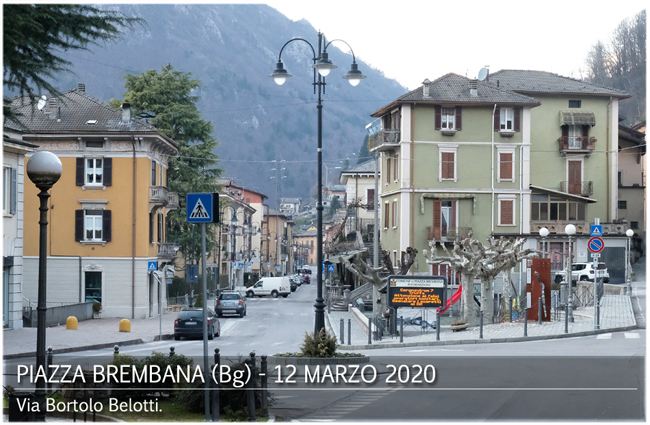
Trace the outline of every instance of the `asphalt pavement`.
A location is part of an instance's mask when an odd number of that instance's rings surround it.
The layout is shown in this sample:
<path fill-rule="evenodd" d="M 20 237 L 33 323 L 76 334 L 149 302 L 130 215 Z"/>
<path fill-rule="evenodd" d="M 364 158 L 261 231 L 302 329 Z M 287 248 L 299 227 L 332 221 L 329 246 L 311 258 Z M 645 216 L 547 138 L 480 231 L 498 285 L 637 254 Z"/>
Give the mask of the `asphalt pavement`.
<path fill-rule="evenodd" d="M 439 341 L 435 330 L 428 327 L 426 331 L 416 327 L 406 327 L 403 338 L 386 336 L 379 342 L 374 335 L 369 345 L 367 332 L 356 320 L 350 320 L 351 341 L 348 341 L 348 319 L 353 319 L 349 312 L 326 312 L 326 325 L 329 331 L 340 338 L 340 323 L 342 318 L 345 328 L 344 340 L 339 350 L 358 350 L 420 346 L 512 342 L 584 336 L 594 334 L 628 330 L 637 328 L 635 314 L 645 316 L 645 257 L 634 266 L 636 278 L 632 297 L 626 295 L 604 296 L 601 311 L 601 329 L 595 329 L 592 307 L 575 310 L 575 321 L 569 325 L 567 334 L 562 314 L 557 321 L 540 323 L 528 322 L 526 330 L 523 322 L 508 322 L 484 325 L 482 336 L 478 326 L 469 328 L 461 332 L 453 332 L 449 324 L 450 318 L 442 318 Z M 119 332 L 120 318 L 104 318 L 79 321 L 77 330 L 68 330 L 65 326 L 49 327 L 46 333 L 46 347 L 52 347 L 54 354 L 130 345 L 154 341 L 162 334 L 162 339 L 170 339 L 173 335 L 173 323 L 178 313 L 172 312 L 163 315 L 162 322 L 157 318 L 131 320 L 131 332 Z M 36 356 L 36 327 L 3 331 L 3 355 L 5 359 Z M 639 303 L 639 293 L 644 301 Z"/>

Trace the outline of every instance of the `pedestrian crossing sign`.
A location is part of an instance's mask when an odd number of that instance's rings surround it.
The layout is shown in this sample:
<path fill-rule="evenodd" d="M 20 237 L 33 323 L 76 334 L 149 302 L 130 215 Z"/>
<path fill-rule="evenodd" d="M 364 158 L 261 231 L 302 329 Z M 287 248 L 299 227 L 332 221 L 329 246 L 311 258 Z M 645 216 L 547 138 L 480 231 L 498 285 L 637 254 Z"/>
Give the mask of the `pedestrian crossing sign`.
<path fill-rule="evenodd" d="M 187 223 L 219 223 L 219 202 L 218 193 L 188 193 L 186 198 L 187 202 Z"/>
<path fill-rule="evenodd" d="M 592 224 L 591 227 L 591 236 L 594 237 L 599 237 L 603 235 L 603 232 L 602 225 L 598 225 Z"/>
<path fill-rule="evenodd" d="M 157 261 L 149 261 L 148 264 L 148 270 L 149 272 L 153 271 L 157 271 L 158 269 Z"/>

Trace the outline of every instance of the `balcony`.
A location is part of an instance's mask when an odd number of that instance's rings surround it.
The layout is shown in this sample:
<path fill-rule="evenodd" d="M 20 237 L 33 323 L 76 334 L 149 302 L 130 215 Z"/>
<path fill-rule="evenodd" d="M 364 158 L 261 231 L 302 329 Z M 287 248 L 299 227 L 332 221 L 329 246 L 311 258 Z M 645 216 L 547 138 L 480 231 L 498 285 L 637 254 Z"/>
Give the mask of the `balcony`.
<path fill-rule="evenodd" d="M 469 233 L 472 231 L 472 227 L 459 227 L 455 229 L 439 229 L 440 235 L 436 235 L 436 232 L 433 226 L 427 227 L 428 241 L 445 242 L 451 243 L 459 239 L 463 239 L 469 237 Z"/>
<path fill-rule="evenodd" d="M 174 248 L 174 244 L 168 243 L 158 243 L 158 249 L 157 258 L 163 260 L 170 260 L 176 258 L 176 251 Z"/>
<path fill-rule="evenodd" d="M 560 154 L 564 157 L 567 153 L 584 154 L 590 155 L 595 149 L 595 144 L 597 141 L 597 139 L 593 137 L 578 137 L 574 138 L 572 137 L 565 136 L 558 138 L 559 148 Z"/>
<path fill-rule="evenodd" d="M 166 206 L 167 210 L 178 210 L 179 208 L 179 200 L 178 193 L 172 192 L 168 192 L 167 195 L 167 202 Z"/>
<path fill-rule="evenodd" d="M 394 149 L 399 145 L 400 138 L 400 130 L 381 130 L 369 136 L 368 147 L 370 151 L 383 151 L 387 150 Z"/>
<path fill-rule="evenodd" d="M 149 203 L 154 206 L 165 207 L 170 210 L 175 210 L 179 209 L 179 203 L 178 194 L 174 192 L 169 192 L 166 186 L 150 186 L 150 192 Z"/>
<path fill-rule="evenodd" d="M 582 196 L 585 197 L 589 197 L 593 195 L 593 181 L 585 181 L 577 183 L 574 183 L 566 181 L 561 181 L 559 191 L 565 193 Z"/>
<path fill-rule="evenodd" d="M 550 234 L 564 234 L 566 225 L 573 224 L 576 226 L 576 235 L 590 235 L 591 231 L 590 223 L 586 221 L 564 220 L 557 221 L 530 221 L 531 234 L 537 234 L 541 228 L 545 227 L 549 230 Z M 603 227 L 603 235 L 625 235 L 625 233 L 629 227 L 629 222 L 622 220 L 618 220 L 621 222 L 609 223 L 600 223 Z"/>

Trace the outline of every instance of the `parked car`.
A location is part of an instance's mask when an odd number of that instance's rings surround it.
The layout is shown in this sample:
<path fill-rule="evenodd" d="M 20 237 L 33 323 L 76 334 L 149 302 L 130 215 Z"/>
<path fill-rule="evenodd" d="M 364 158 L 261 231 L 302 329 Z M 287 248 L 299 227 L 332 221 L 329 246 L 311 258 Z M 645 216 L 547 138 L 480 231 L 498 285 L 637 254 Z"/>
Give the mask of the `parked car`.
<path fill-rule="evenodd" d="M 188 308 L 186 307 L 181 310 L 174 323 L 174 339 L 179 341 L 181 337 L 203 337 L 203 308 Z M 220 336 L 220 323 L 215 313 L 210 309 L 208 309 L 208 339 L 211 340 L 216 336 Z"/>
<path fill-rule="evenodd" d="M 610 277 L 605 263 L 598 263 L 597 270 L 599 275 L 597 276 L 592 262 L 586 262 L 584 263 L 572 263 L 572 281 L 588 281 L 593 282 L 595 277 L 599 277 L 603 277 L 604 283 L 609 283 Z M 566 271 L 562 270 L 557 273 L 557 275 L 561 276 L 561 281 L 565 280 Z"/>
<path fill-rule="evenodd" d="M 303 282 L 301 276 L 298 274 L 296 274 L 290 277 L 290 279 L 294 281 L 298 285 L 296 286 L 301 286 Z"/>
<path fill-rule="evenodd" d="M 274 298 L 281 296 L 285 298 L 291 293 L 290 284 L 290 278 L 286 277 L 264 277 L 251 287 L 247 288 L 246 293 L 248 297 L 258 296 L 261 297 L 266 295 L 270 295 Z"/>
<path fill-rule="evenodd" d="M 215 311 L 218 317 L 223 317 L 224 314 L 238 314 L 242 319 L 246 314 L 246 304 L 245 300 L 238 291 L 222 291 L 220 294 L 215 303 Z"/>
<path fill-rule="evenodd" d="M 291 292 L 295 292 L 297 289 L 298 285 L 296 279 L 292 277 L 291 276 L 289 280 L 290 284 L 290 288 Z"/>
<path fill-rule="evenodd" d="M 310 284 L 310 276 L 307 274 L 302 274 L 301 277 L 303 281 L 304 284 Z"/>

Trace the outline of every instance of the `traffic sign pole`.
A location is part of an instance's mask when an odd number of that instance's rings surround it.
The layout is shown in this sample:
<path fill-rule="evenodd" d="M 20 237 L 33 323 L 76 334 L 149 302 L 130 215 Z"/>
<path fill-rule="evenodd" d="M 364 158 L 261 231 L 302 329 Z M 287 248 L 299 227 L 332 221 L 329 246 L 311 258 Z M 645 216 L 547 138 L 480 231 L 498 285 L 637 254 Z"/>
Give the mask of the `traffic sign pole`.
<path fill-rule="evenodd" d="M 206 224 L 201 222 L 202 252 L 202 258 L 203 304 L 203 345 L 204 367 L 204 373 L 206 377 L 204 384 L 205 419 L 207 423 L 211 420 L 210 409 L 210 393 L 209 389 L 210 385 L 209 373 L 208 340 L 208 326 L 207 322 L 208 318 L 207 295 L 207 284 L 206 261 Z"/>

